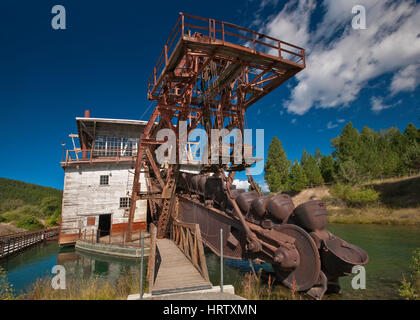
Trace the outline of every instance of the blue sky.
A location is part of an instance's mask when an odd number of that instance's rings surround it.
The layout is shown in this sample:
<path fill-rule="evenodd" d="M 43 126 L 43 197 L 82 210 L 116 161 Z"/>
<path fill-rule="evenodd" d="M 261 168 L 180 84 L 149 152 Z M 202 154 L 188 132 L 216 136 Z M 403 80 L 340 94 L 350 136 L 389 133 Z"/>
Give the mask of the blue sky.
<path fill-rule="evenodd" d="M 294 78 L 252 106 L 246 114 L 249 129 L 265 129 L 265 150 L 275 134 L 281 141 L 290 159 L 300 158 L 303 149 L 313 153 L 318 146 L 325 155 L 331 152 L 330 140 L 340 134 L 342 127 L 350 120 L 358 130 L 366 125 L 377 130 L 396 126 L 402 131 L 410 121 L 420 128 L 419 84 L 420 80 L 420 4 L 415 1 L 324 0 L 256 1 L 149 1 L 144 3 L 139 1 L 15 1 L 7 0 L 0 3 L 0 79 L 1 136 L 0 176 L 60 188 L 63 184 L 63 172 L 59 164 L 62 154 L 61 142 L 66 141 L 69 147 L 68 133 L 76 133 L 75 116 L 82 116 L 85 109 L 90 109 L 92 117 L 138 119 L 150 103 L 146 97 L 146 83 L 158 56 L 180 11 L 230 22 L 266 33 L 278 38 L 304 47 L 307 51 L 307 68 Z M 66 8 L 67 30 L 53 30 L 51 26 L 51 8 L 58 3 Z M 366 30 L 355 30 L 351 28 L 352 6 L 360 3 L 366 7 Z M 263 174 L 254 178 L 263 185 Z"/>

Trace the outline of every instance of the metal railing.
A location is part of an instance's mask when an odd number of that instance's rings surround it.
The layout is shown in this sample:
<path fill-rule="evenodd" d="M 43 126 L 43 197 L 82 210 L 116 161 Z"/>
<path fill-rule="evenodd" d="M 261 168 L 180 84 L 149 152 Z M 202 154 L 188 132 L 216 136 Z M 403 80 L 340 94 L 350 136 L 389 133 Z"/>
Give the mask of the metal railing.
<path fill-rule="evenodd" d="M 112 234 L 112 233 L 102 236 L 102 232 L 109 232 L 109 230 L 93 229 L 89 230 L 83 230 L 79 229 L 79 235 L 78 240 L 84 242 L 94 244 L 103 244 L 114 245 L 122 247 L 141 247 L 141 239 L 142 231 L 144 234 L 144 230 L 140 230 L 132 233 L 132 241 L 129 242 L 126 240 L 127 236 L 125 232 L 123 232 L 116 234 Z M 145 240 L 149 238 L 149 236 L 144 236 Z M 136 237 L 138 234 L 138 238 Z"/>
<path fill-rule="evenodd" d="M 251 49 L 255 52 L 264 52 L 272 56 L 280 58 L 288 62 L 294 63 L 304 67 L 305 65 L 305 49 L 292 44 L 261 33 L 238 26 L 227 22 L 180 13 L 178 19 L 173 28 L 155 65 L 152 73 L 148 81 L 148 93 L 150 97 L 153 93 L 158 82 L 158 79 L 170 60 L 171 56 L 175 49 L 180 38 L 189 37 L 200 35 L 200 37 L 208 39 L 210 43 L 218 42 L 235 44 L 245 48 Z"/>
<path fill-rule="evenodd" d="M 76 149 L 66 150 L 64 159 L 62 159 L 62 163 L 66 165 L 70 163 L 81 162 L 85 162 L 91 163 L 96 161 L 94 160 L 111 160 L 117 162 L 121 160 L 134 159 L 137 155 L 137 148 L 129 148 L 107 149 L 95 149 L 91 148 L 84 151 L 79 148 Z"/>

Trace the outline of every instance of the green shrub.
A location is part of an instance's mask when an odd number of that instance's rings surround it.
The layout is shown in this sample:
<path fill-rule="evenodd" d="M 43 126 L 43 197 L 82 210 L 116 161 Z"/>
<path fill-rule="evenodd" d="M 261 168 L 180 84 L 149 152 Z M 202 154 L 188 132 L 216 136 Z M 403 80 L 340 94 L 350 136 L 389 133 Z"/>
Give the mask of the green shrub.
<path fill-rule="evenodd" d="M 46 197 L 41 200 L 40 207 L 42 211 L 44 217 L 50 217 L 57 213 L 59 214 L 61 210 L 61 199 L 56 197 Z"/>
<path fill-rule="evenodd" d="M 410 267 L 410 275 L 408 281 L 403 274 L 403 279 L 400 286 L 399 291 L 400 296 L 408 300 L 420 300 L 420 248 L 415 250 L 414 250 Z"/>
<path fill-rule="evenodd" d="M 2 267 L 0 265 L 0 300 L 8 300 L 15 299 L 15 293 L 13 287 L 13 285 L 8 282 L 6 275 L 6 273 Z"/>
<path fill-rule="evenodd" d="M 0 223 L 5 222 L 7 222 L 6 218 L 1 214 L 0 215 Z"/>
<path fill-rule="evenodd" d="M 44 225 L 34 216 L 26 216 L 26 215 L 21 217 L 14 223 L 16 227 L 21 228 L 28 230 L 36 230 L 44 228 Z"/>
<path fill-rule="evenodd" d="M 19 207 L 24 205 L 24 204 L 23 200 L 19 199 L 7 199 L 2 202 L 0 206 L 0 212 L 4 212 L 11 211 Z"/>
<path fill-rule="evenodd" d="M 349 185 L 337 184 L 329 188 L 331 194 L 335 197 L 343 201 L 350 206 L 365 206 L 372 203 L 378 201 L 379 197 L 379 193 L 371 188 L 360 188 Z"/>
<path fill-rule="evenodd" d="M 59 226 L 60 224 L 60 216 L 59 212 L 56 212 L 50 217 L 46 220 L 46 224 L 48 227 Z"/>
<path fill-rule="evenodd" d="M 4 220 L 4 222 L 11 222 L 16 220 L 19 219 L 20 215 L 13 210 L 2 214 L 2 216 Z"/>

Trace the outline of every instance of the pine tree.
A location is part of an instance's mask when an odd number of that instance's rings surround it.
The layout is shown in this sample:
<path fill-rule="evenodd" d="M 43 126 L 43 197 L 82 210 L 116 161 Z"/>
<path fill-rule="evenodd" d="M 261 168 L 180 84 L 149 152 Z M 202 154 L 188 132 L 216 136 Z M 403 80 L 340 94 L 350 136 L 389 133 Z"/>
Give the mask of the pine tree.
<path fill-rule="evenodd" d="M 309 182 L 304 170 L 297 160 L 293 164 L 290 169 L 289 176 L 289 188 L 290 190 L 295 192 L 299 192 L 307 187 Z"/>
<path fill-rule="evenodd" d="M 343 129 L 341 135 L 331 140 L 332 146 L 336 149 L 333 153 L 337 160 L 337 170 L 338 178 L 345 182 L 357 183 L 355 181 L 359 182 L 363 180 L 363 176 L 362 169 L 359 165 L 361 150 L 361 141 L 359 132 L 353 126 L 350 121 Z"/>
<path fill-rule="evenodd" d="M 319 167 L 321 162 L 322 156 L 322 154 L 319 148 L 317 148 L 314 154 L 314 156 L 317 162 L 317 163 Z"/>
<path fill-rule="evenodd" d="M 333 158 L 332 155 L 325 156 L 324 154 L 321 159 L 320 164 L 320 168 L 322 176 L 325 182 L 329 183 L 334 181 L 335 163 Z"/>
<path fill-rule="evenodd" d="M 349 121 L 343 129 L 341 135 L 337 137 L 332 140 L 333 147 L 336 149 L 335 154 L 339 162 L 343 162 L 350 159 L 356 160 L 359 156 L 360 150 L 360 135 L 358 131 L 353 126 Z"/>
<path fill-rule="evenodd" d="M 315 157 L 308 153 L 304 149 L 303 154 L 301 160 L 301 165 L 303 168 L 308 179 L 310 184 L 315 184 L 313 185 L 322 184 L 324 181 L 321 172 L 316 159 L 315 158 Z"/>
<path fill-rule="evenodd" d="M 268 152 L 268 156 L 264 167 L 265 173 L 264 178 L 271 192 L 277 192 L 283 189 L 287 189 L 288 175 L 289 168 L 291 161 L 287 160 L 287 155 L 283 148 L 280 140 L 276 137 L 274 137 L 271 142 L 269 146 Z"/>
<path fill-rule="evenodd" d="M 420 143 L 420 134 L 419 129 L 418 129 L 411 123 L 409 123 L 406 128 L 404 132 L 404 134 L 408 139 L 410 143 L 411 143 L 415 142 Z"/>
<path fill-rule="evenodd" d="M 408 169 L 420 170 L 420 143 L 413 143 L 413 144 L 409 146 L 407 151 L 403 159 Z"/>
<path fill-rule="evenodd" d="M 360 137 L 360 145 L 359 154 L 358 158 L 354 159 L 358 164 L 360 171 L 361 176 L 366 177 L 366 179 L 370 179 L 375 178 L 381 175 L 383 171 L 382 160 L 381 156 L 379 153 L 379 148 L 380 146 L 379 141 L 381 138 L 379 134 L 366 126 L 362 130 Z"/>

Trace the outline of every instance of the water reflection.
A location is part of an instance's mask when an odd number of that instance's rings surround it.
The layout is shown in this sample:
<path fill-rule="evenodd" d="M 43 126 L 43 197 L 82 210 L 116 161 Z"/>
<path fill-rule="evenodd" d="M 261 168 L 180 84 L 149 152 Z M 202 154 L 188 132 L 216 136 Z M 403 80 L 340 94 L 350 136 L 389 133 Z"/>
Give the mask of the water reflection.
<path fill-rule="evenodd" d="M 57 264 L 64 266 L 66 270 L 66 275 L 72 278 L 80 278 L 87 279 L 93 277 L 99 277 L 111 282 L 115 282 L 122 276 L 129 274 L 135 274 L 139 272 L 139 260 L 119 258 L 91 253 L 89 253 L 79 250 L 71 249 L 67 249 L 67 251 L 62 251 L 57 254 Z M 147 258 L 145 264 L 147 267 Z"/>
<path fill-rule="evenodd" d="M 343 295 L 331 298 L 346 299 L 398 299 L 398 289 L 404 272 L 407 276 L 412 251 L 420 246 L 420 229 L 410 227 L 367 225 L 329 225 L 329 230 L 338 236 L 365 249 L 370 256 L 370 260 L 366 267 L 367 283 L 367 290 L 352 290 L 351 285 L 351 276 L 340 279 L 343 290 Z M 18 293 L 24 293 L 29 286 L 41 277 L 53 277 L 51 270 L 54 265 L 59 264 L 65 266 L 67 278 L 86 279 L 92 277 L 98 277 L 106 281 L 115 282 L 121 276 L 129 274 L 138 274 L 140 269 L 139 260 L 117 258 L 110 256 L 89 253 L 69 248 L 60 250 L 56 241 L 36 245 L 18 254 L 1 260 L 0 264 L 6 271 L 9 282 L 13 284 Z M 224 284 L 236 284 L 243 279 L 243 274 L 251 271 L 248 261 L 238 261 L 224 258 Z M 211 283 L 216 286 L 220 284 L 220 258 L 206 248 L 205 253 Z M 270 271 L 271 265 L 253 265 L 257 273 L 261 267 L 265 271 Z M 145 270 L 147 270 L 147 259 L 145 259 Z"/>

